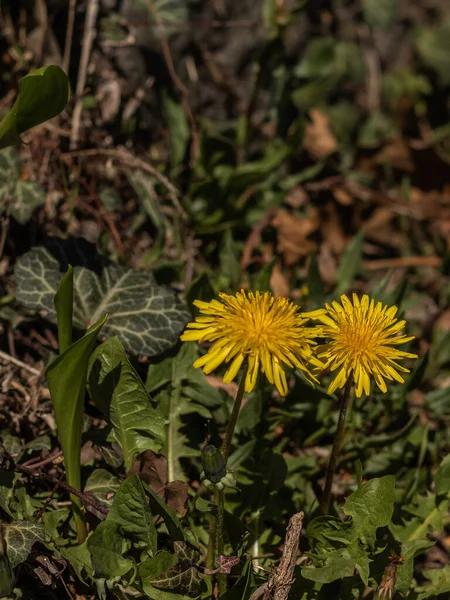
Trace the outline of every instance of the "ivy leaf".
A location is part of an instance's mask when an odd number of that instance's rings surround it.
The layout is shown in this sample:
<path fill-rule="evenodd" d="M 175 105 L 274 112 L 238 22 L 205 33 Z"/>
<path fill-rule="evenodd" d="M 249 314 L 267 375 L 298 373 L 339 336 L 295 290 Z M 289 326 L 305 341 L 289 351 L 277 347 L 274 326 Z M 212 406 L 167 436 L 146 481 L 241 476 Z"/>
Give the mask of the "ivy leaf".
<path fill-rule="evenodd" d="M 134 563 L 131 559 L 123 556 L 129 547 L 129 542 L 122 536 L 120 525 L 111 521 L 106 520 L 98 525 L 87 541 L 87 546 L 91 556 L 93 569 L 96 577 L 107 579 L 124 575 L 133 567 Z"/>
<path fill-rule="evenodd" d="M 175 344 L 189 317 L 189 313 L 181 302 L 170 289 L 157 285 L 153 275 L 147 271 L 136 271 L 87 256 L 83 256 L 81 262 L 91 267 L 77 266 L 77 256 L 70 264 L 74 264 L 74 308 L 73 319 L 74 327 L 85 330 L 107 312 L 109 320 L 102 333 L 107 336 L 118 335 L 127 351 L 140 355 L 154 356 L 167 350 Z M 53 301 L 61 277 L 61 273 L 70 261 L 68 245 L 54 238 L 49 246 L 60 261 L 45 247 L 37 247 L 24 254 L 16 264 L 15 273 L 17 284 L 17 300 L 27 308 L 46 311 L 49 320 L 56 323 L 56 316 Z M 86 244 L 80 243 L 71 250 L 75 254 L 85 249 Z"/>
<path fill-rule="evenodd" d="M 113 427 L 112 433 L 114 438 L 119 444 L 122 450 L 127 471 L 130 470 L 137 455 L 148 449 L 159 451 L 163 443 L 165 423 L 163 418 L 153 407 L 149 395 L 139 377 L 127 358 L 123 346 L 117 337 L 112 337 L 95 349 L 90 358 L 89 383 L 90 394 L 97 406 L 109 420 Z"/>
<path fill-rule="evenodd" d="M 142 484 L 137 475 L 132 475 L 121 484 L 114 497 L 111 509 L 106 520 L 121 526 L 122 530 L 129 538 L 135 542 L 137 547 L 144 549 L 154 554 L 157 548 L 157 536 L 155 527 L 153 523 L 153 516 L 143 488 Z"/>
<path fill-rule="evenodd" d="M 151 578 L 151 585 L 159 589 L 181 593 L 191 598 L 196 597 L 201 593 L 203 586 L 203 581 L 195 565 L 199 558 L 199 553 L 192 549 L 184 542 L 179 541 L 174 543 L 174 550 L 178 559 L 177 563 L 156 577 Z"/>
<path fill-rule="evenodd" d="M 37 542 L 44 542 L 45 538 L 45 529 L 41 524 L 30 521 L 15 521 L 5 527 L 5 539 L 7 546 L 7 555 L 12 569 L 26 560 L 33 546 Z"/>
<path fill-rule="evenodd" d="M 348 497 L 343 508 L 345 514 L 352 517 L 354 529 L 357 536 L 373 546 L 375 540 L 375 535 L 377 528 L 386 526 L 390 523 L 394 506 L 395 482 L 395 476 L 389 475 L 384 477 L 373 479 L 363 484 L 361 487 Z"/>
<path fill-rule="evenodd" d="M 19 160 L 19 154 L 16 147 L 9 147 L 0 151 L 0 212 L 3 212 L 8 198 L 11 198 L 10 208 L 11 214 L 15 220 L 22 224 L 29 221 L 35 208 L 42 206 L 45 202 L 45 193 L 42 187 L 37 183 L 30 181 L 21 179 Z"/>

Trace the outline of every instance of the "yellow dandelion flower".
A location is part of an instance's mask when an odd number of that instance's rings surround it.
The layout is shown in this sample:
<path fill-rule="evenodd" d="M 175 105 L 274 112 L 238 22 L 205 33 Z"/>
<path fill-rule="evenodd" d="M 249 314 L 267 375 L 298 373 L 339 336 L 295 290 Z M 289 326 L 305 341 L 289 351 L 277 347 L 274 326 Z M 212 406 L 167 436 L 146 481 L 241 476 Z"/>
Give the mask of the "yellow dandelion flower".
<path fill-rule="evenodd" d="M 252 294 L 242 290 L 233 296 L 223 293 L 219 293 L 220 301 L 215 299 L 210 302 L 197 301 L 193 302 L 203 314 L 187 325 L 187 329 L 181 336 L 181 341 L 213 342 L 208 352 L 194 363 L 194 367 L 202 367 L 206 374 L 210 373 L 224 362 L 230 364 L 223 378 L 225 383 L 231 382 L 236 376 L 244 361 L 248 359 L 248 369 L 245 381 L 245 392 L 251 392 L 255 386 L 259 370 L 265 374 L 269 382 L 275 385 L 282 397 L 287 394 L 288 389 L 284 366 L 300 369 L 311 383 L 317 381 L 312 371 L 323 367 L 322 362 L 317 359 L 312 348 L 315 344 L 316 328 L 304 326 L 307 321 L 324 313 L 324 309 L 307 313 L 301 313 L 298 307 L 286 298 L 274 297 L 268 292 Z"/>
<path fill-rule="evenodd" d="M 387 390 L 385 380 L 405 382 L 399 372 L 408 373 L 408 369 L 395 362 L 405 358 L 417 358 L 417 355 L 399 350 L 395 347 L 412 340 L 415 336 L 398 335 L 405 325 L 405 320 L 398 321 L 395 317 L 398 310 L 396 306 L 389 307 L 364 295 L 360 299 L 353 293 L 353 302 L 345 295 L 341 295 L 341 304 L 335 301 L 330 305 L 326 304 L 327 313 L 316 317 L 321 323 L 321 335 L 329 339 L 328 343 L 318 347 L 316 356 L 324 360 L 326 368 L 338 372 L 327 391 L 332 394 L 337 388 L 343 388 L 352 374 L 357 396 L 370 393 L 371 376 L 384 394 Z"/>

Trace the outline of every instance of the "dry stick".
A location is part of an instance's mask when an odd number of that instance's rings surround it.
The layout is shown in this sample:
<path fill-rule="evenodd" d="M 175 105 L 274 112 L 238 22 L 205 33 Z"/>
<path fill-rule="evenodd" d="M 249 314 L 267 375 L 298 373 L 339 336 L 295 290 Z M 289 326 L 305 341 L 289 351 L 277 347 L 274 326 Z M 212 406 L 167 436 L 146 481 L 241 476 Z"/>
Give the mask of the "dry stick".
<path fill-rule="evenodd" d="M 86 14 L 81 57 L 76 89 L 76 93 L 77 99 L 72 118 L 72 129 L 70 139 L 70 148 L 74 150 L 78 146 L 82 106 L 82 95 L 84 91 L 89 60 L 93 42 L 96 32 L 95 27 L 99 6 L 99 0 L 89 0 L 87 8 Z"/>
<path fill-rule="evenodd" d="M 145 161 L 132 155 L 125 149 L 116 150 L 110 149 L 90 149 L 65 153 L 61 154 L 61 158 L 65 159 L 73 157 L 106 156 L 120 161 L 129 168 L 134 169 L 139 169 L 155 177 L 161 184 L 165 186 L 174 205 L 182 216 L 186 218 L 186 214 L 178 198 L 178 192 L 175 186 L 161 173 L 154 167 Z"/>
<path fill-rule="evenodd" d="M 64 51 L 63 62 L 62 66 L 64 71 L 68 73 L 70 62 L 72 44 L 74 25 L 75 18 L 75 14 L 76 0 L 69 0 L 68 16 L 65 42 Z"/>
<path fill-rule="evenodd" d="M 160 37 L 161 47 L 169 74 L 174 84 L 178 89 L 182 96 L 182 101 L 183 109 L 190 124 L 192 141 L 191 152 L 191 166 L 195 165 L 199 152 L 199 136 L 197 126 L 188 101 L 189 95 L 189 91 L 179 78 L 174 67 L 174 64 L 169 45 L 167 39 L 164 26 L 159 17 L 153 5 L 152 0 L 146 0 L 149 11 L 153 17 L 157 27 Z"/>
<path fill-rule="evenodd" d="M 272 592 L 274 600 L 287 600 L 290 592 L 291 587 L 295 580 L 293 575 L 297 557 L 299 541 L 303 524 L 304 512 L 299 512 L 291 517 L 287 528 L 284 546 L 282 556 L 279 565 L 273 574 L 266 583 L 253 592 L 249 600 L 257 600 L 262 597 L 265 600 L 269 598 Z"/>
<path fill-rule="evenodd" d="M 4 351 L 0 351 L 0 360 L 5 360 L 3 361 L 9 362 L 26 370 L 36 376 L 41 376 L 42 372 L 14 357 Z"/>
<path fill-rule="evenodd" d="M 66 491 L 78 497 L 87 505 L 89 505 L 97 511 L 105 515 L 107 515 L 109 511 L 109 507 L 91 495 L 80 491 L 74 488 L 68 484 L 60 481 L 61 480 L 47 473 L 41 473 L 31 468 L 26 467 L 22 465 L 16 464 L 14 460 L 5 447 L 3 443 L 0 442 L 0 472 L 5 471 L 9 472 L 14 471 L 24 474 L 35 479 L 42 479 L 57 485 Z"/>

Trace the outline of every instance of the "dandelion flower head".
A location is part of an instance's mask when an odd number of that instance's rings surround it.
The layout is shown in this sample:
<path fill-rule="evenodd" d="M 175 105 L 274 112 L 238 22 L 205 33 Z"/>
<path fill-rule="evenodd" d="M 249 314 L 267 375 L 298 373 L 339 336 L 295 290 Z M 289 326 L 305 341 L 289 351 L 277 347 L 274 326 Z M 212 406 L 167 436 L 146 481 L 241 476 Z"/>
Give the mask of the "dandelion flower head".
<path fill-rule="evenodd" d="M 341 295 L 341 303 L 326 304 L 327 314 L 320 314 L 317 318 L 321 324 L 322 336 L 329 339 L 327 343 L 317 348 L 317 356 L 325 361 L 325 367 L 338 372 L 328 389 L 328 393 L 333 393 L 336 389 L 344 387 L 352 375 L 357 397 L 370 393 L 370 384 L 372 376 L 381 391 L 387 392 L 386 380 L 405 383 L 400 373 L 409 373 L 408 369 L 397 362 L 405 358 L 417 358 L 417 355 L 400 350 L 396 347 L 415 338 L 400 333 L 406 322 L 395 317 L 398 310 L 396 306 L 389 307 L 364 295 L 359 299 L 357 295 L 353 294 L 352 302 L 346 295 Z"/>
<path fill-rule="evenodd" d="M 194 367 L 202 367 L 206 374 L 210 373 L 223 363 L 230 364 L 223 378 L 225 383 L 229 383 L 235 378 L 244 362 L 248 360 L 248 369 L 245 381 L 245 392 L 251 392 L 255 386 L 259 371 L 263 372 L 270 383 L 275 385 L 281 395 L 286 396 L 288 389 L 284 366 L 300 369 L 311 383 L 316 380 L 313 372 L 323 366 L 313 352 L 316 327 L 306 327 L 305 323 L 312 317 L 316 317 L 325 312 L 323 309 L 309 313 L 301 313 L 298 307 L 286 298 L 274 297 L 269 292 L 246 292 L 242 290 L 235 295 L 219 294 L 220 300 L 205 302 L 198 300 L 194 302 L 202 314 L 189 324 L 181 337 L 182 341 L 212 342 L 208 352 L 194 363 Z"/>

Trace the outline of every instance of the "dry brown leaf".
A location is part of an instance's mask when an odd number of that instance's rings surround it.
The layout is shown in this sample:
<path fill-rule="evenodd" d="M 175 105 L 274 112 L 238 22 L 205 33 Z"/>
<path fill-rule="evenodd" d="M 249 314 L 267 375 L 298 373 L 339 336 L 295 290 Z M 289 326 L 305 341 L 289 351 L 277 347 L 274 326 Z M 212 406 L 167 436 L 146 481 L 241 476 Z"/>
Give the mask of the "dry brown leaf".
<path fill-rule="evenodd" d="M 324 218 L 322 218 L 320 222 L 323 241 L 323 245 L 327 245 L 333 254 L 341 255 L 347 244 L 347 240 L 343 231 L 336 205 L 332 202 L 328 202 L 324 209 Z"/>
<path fill-rule="evenodd" d="M 344 206 L 348 206 L 352 204 L 353 202 L 353 198 L 349 191 L 342 187 L 336 186 L 338 187 L 333 188 L 333 194 L 335 198 L 339 203 L 340 204 Z"/>
<path fill-rule="evenodd" d="M 380 152 L 374 156 L 374 160 L 376 163 L 381 165 L 388 164 L 393 167 L 407 172 L 411 172 L 414 170 L 414 166 L 410 146 L 402 139 L 396 139 L 385 145 Z"/>
<path fill-rule="evenodd" d="M 338 147 L 338 143 L 334 135 L 331 131 L 329 117 L 321 111 L 317 109 L 312 109 L 309 113 L 311 121 L 305 128 L 304 146 L 311 156 L 321 161 L 335 152 Z"/>
<path fill-rule="evenodd" d="M 277 252 L 282 255 L 287 265 L 292 265 L 302 258 L 317 250 L 317 244 L 306 238 L 312 233 L 317 230 L 319 224 L 318 211 L 315 209 L 311 209 L 307 217 L 301 218 L 297 218 L 291 215 L 288 211 L 282 210 L 278 211 L 272 221 L 272 225 L 277 231 Z"/>
<path fill-rule="evenodd" d="M 286 297 L 289 295 L 289 285 L 286 277 L 281 270 L 280 266 L 277 261 L 275 264 L 271 274 L 270 283 L 271 288 L 275 296 Z"/>
<path fill-rule="evenodd" d="M 296 186 L 289 191 L 285 199 L 285 203 L 292 208 L 297 209 L 308 203 L 309 197 L 306 191 L 301 186 Z"/>

